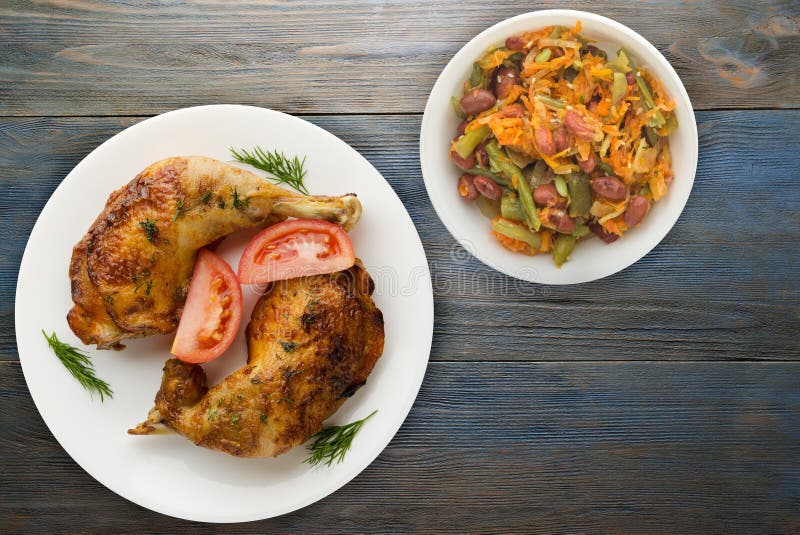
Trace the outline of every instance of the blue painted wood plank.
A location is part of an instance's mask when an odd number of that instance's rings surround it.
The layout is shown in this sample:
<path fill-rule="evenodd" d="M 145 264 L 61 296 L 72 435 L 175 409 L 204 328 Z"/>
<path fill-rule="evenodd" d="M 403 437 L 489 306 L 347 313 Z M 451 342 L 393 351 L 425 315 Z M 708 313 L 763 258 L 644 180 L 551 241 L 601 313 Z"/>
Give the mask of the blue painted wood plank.
<path fill-rule="evenodd" d="M 700 112 L 699 116 L 701 158 L 694 190 L 683 215 L 663 243 L 637 264 L 619 274 L 593 283 L 566 287 L 530 286 L 495 272 L 468 256 L 452 239 L 435 214 L 425 192 L 418 161 L 419 116 L 313 116 L 307 118 L 333 132 L 358 149 L 383 173 L 409 210 L 422 238 L 431 266 L 436 296 L 436 327 L 432 356 L 433 360 L 695 360 L 762 359 L 797 360 L 800 356 L 800 257 L 795 250 L 800 238 L 800 220 L 794 215 L 800 203 L 800 136 L 788 136 L 775 143 L 776 132 L 800 131 L 800 111 Z M 0 224 L 5 231 L 0 258 L 0 359 L 17 359 L 13 334 L 13 299 L 19 260 L 34 220 L 55 186 L 82 157 L 109 136 L 140 119 L 136 118 L 20 118 L 0 120 Z"/>
<path fill-rule="evenodd" d="M 504 19 L 535 9 L 572 8 L 599 13 L 626 24 L 652 42 L 673 63 L 697 108 L 799 107 L 800 93 L 794 73 L 800 70 L 800 6 L 793 0 L 703 2 L 655 0 L 599 3 L 587 0 L 567 0 L 524 3 L 513 0 L 469 0 L 453 1 L 362 2 L 355 0 L 288 2 L 163 2 L 142 4 L 126 1 L 88 2 L 5 0 L 0 23 L 0 115 L 77 115 L 152 114 L 190 105 L 227 102 L 265 106 L 293 113 L 420 113 L 435 79 L 457 50 L 484 29 Z"/>
<path fill-rule="evenodd" d="M 674 533 L 797 533 L 800 529 L 800 400 L 800 363 L 431 363 L 419 397 L 402 429 L 378 459 L 356 479 L 330 497 L 295 513 L 264 522 L 217 526 L 188 523 L 145 511 L 102 487 L 76 465 L 49 434 L 27 393 L 18 363 L 0 363 L 0 475 L 0 532 L 71 532 L 78 526 L 102 532 L 197 532 L 387 533 L 408 532 L 451 533 L 483 532 Z"/>

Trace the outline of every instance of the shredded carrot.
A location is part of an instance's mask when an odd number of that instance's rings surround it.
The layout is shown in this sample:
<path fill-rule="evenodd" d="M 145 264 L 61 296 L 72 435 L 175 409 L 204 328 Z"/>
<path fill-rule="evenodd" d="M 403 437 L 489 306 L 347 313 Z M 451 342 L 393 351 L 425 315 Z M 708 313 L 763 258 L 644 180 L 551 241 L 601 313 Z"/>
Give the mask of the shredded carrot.
<path fill-rule="evenodd" d="M 552 231 L 548 229 L 545 229 L 540 232 L 541 239 L 542 241 L 540 249 L 541 252 L 550 252 L 552 245 Z"/>

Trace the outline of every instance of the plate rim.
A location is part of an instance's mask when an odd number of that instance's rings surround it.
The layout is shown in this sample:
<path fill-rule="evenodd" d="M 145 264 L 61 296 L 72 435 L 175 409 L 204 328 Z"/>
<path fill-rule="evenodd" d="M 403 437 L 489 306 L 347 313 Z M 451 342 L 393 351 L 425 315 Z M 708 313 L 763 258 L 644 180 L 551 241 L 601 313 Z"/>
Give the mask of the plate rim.
<path fill-rule="evenodd" d="M 420 165 L 427 194 L 439 219 L 458 244 L 487 267 L 511 277 L 531 283 L 563 286 L 588 283 L 611 276 L 627 269 L 639 261 L 659 245 L 669 233 L 680 218 L 691 194 L 696 177 L 699 158 L 699 142 L 696 118 L 691 100 L 681 79 L 670 63 L 652 43 L 633 29 L 613 19 L 592 12 L 570 9 L 545 9 L 525 12 L 502 20 L 486 28 L 463 44 L 451 58 L 439 74 L 428 96 L 420 126 L 420 139 L 419 143 Z M 544 18 L 549 16 L 572 17 L 582 21 L 592 19 L 608 26 L 630 37 L 648 50 L 664 68 L 672 74 L 678 82 L 680 96 L 688 104 L 687 111 L 692 120 L 690 124 L 692 147 L 692 168 L 687 177 L 689 185 L 684 198 L 680 200 L 680 208 L 669 223 L 653 231 L 652 243 L 632 255 L 629 261 L 613 268 L 604 270 L 600 269 L 594 271 L 591 276 L 577 277 L 573 280 L 543 280 L 538 270 L 514 272 L 507 266 L 493 260 L 492 255 L 478 251 L 469 238 L 456 230 L 456 222 L 448 215 L 443 203 L 436 201 L 429 178 L 434 173 L 430 170 L 425 171 L 428 166 L 424 148 L 426 132 L 432 120 L 433 109 L 441 103 L 433 99 L 434 95 L 443 83 L 443 74 L 455 67 L 456 61 L 469 46 L 486 38 L 489 34 L 523 20 Z"/>
<path fill-rule="evenodd" d="M 121 130 L 101 143 L 82 158 L 67 174 L 53 191 L 39 213 L 28 237 L 18 269 L 14 303 L 14 324 L 18 358 L 28 391 L 39 414 L 51 435 L 72 460 L 88 475 L 106 488 L 126 500 L 139 506 L 170 517 L 197 522 L 222 523 L 238 523 L 270 519 L 297 511 L 321 500 L 341 489 L 370 466 L 385 449 L 406 421 L 424 381 L 431 354 L 434 327 L 434 307 L 433 286 L 430 267 L 416 224 L 394 188 L 370 161 L 352 146 L 331 132 L 303 118 L 265 107 L 236 104 L 209 104 L 175 109 L 147 118 Z M 427 335 L 422 339 L 427 350 L 421 358 L 414 381 L 414 387 L 409 390 L 399 412 L 402 416 L 383 438 L 375 441 L 369 453 L 349 471 L 335 480 L 330 486 L 320 485 L 316 491 L 310 492 L 274 513 L 251 512 L 247 515 L 192 516 L 165 509 L 157 503 L 134 500 L 125 495 L 123 487 L 102 474 L 97 474 L 79 462 L 53 430 L 49 419 L 41 409 L 41 402 L 31 389 L 22 349 L 25 345 L 19 334 L 22 323 L 17 304 L 21 297 L 22 282 L 26 264 L 30 264 L 29 255 L 31 243 L 44 231 L 41 225 L 41 217 L 65 190 L 64 185 L 98 152 L 113 144 L 120 143 L 123 135 L 178 115 L 207 111 L 225 110 L 251 110 L 252 111 L 280 116 L 316 129 L 321 135 L 331 138 L 363 160 L 384 182 L 400 204 L 417 237 L 416 247 L 424 260 L 424 280 L 428 284 L 421 287 L 428 292 L 424 310 L 418 310 L 417 314 L 424 315 L 426 325 L 430 324 Z"/>

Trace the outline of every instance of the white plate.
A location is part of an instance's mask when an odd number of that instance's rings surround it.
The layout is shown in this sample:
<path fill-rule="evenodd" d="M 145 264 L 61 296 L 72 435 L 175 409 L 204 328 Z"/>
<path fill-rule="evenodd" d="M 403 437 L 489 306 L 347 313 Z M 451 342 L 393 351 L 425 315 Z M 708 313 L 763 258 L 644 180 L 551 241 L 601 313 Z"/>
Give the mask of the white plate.
<path fill-rule="evenodd" d="M 183 109 L 146 120 L 109 139 L 80 162 L 53 193 L 33 229 L 22 260 L 16 294 L 16 334 L 20 359 L 30 392 L 46 424 L 62 446 L 91 476 L 124 498 L 158 512 L 185 519 L 214 522 L 248 521 L 281 515 L 313 503 L 346 484 L 374 460 L 400 428 L 420 388 L 430 352 L 433 324 L 432 288 L 426 258 L 415 227 L 398 197 L 374 167 L 340 139 L 316 126 L 295 117 L 256 107 L 219 105 Z M 342 464 L 315 469 L 302 462 L 308 453 L 302 445 L 277 459 L 241 459 L 197 447 L 178 435 L 132 436 L 125 432 L 146 416 L 159 386 L 162 366 L 169 356 L 171 335 L 130 341 L 123 352 L 88 350 L 100 376 L 113 387 L 114 398 L 103 403 L 90 397 L 50 351 L 40 330 L 56 331 L 61 340 L 80 346 L 64 319 L 71 305 L 68 269 L 72 246 L 81 239 L 113 190 L 125 184 L 150 163 L 172 155 L 204 155 L 229 161 L 229 146 L 250 147 L 257 144 L 308 157 L 306 182 L 313 194 L 357 193 L 364 209 L 362 220 L 351 233 L 357 255 L 361 257 L 376 282 L 375 300 L 385 317 L 385 350 L 368 381 L 327 423 L 342 424 L 379 411 L 362 429 Z M 226 355 L 206 366 L 211 384 L 246 363 L 246 346 L 242 332 Z M 217 251 L 236 269 L 238 257 L 252 232 L 230 236 Z M 245 287 L 244 328 L 257 297 Z"/>
<path fill-rule="evenodd" d="M 549 284 L 572 284 L 595 280 L 615 273 L 629 266 L 645 255 L 663 239 L 677 220 L 689 196 L 695 176 L 698 153 L 697 130 L 691 102 L 678 76 L 665 58 L 644 38 L 629 28 L 615 21 L 592 13 L 570 10 L 543 10 L 513 17 L 488 28 L 470 41 L 452 58 L 435 83 L 427 103 L 422 123 L 420 145 L 421 165 L 427 190 L 437 214 L 453 236 L 461 245 L 485 264 L 508 275 L 528 281 Z M 624 46 L 640 64 L 661 80 L 670 96 L 675 100 L 679 129 L 669 137 L 675 178 L 667 195 L 655 204 L 641 225 L 612 244 L 606 245 L 597 239 L 582 241 L 575 249 L 569 261 L 560 268 L 556 267 L 550 255 L 527 256 L 505 250 L 491 235 L 489 222 L 479 214 L 478 208 L 460 199 L 456 186 L 461 171 L 448 159 L 448 148 L 459 121 L 453 112 L 450 102 L 451 96 L 460 96 L 463 82 L 468 78 L 473 62 L 491 46 L 501 46 L 507 37 L 551 25 L 573 26 L 578 19 L 583 23 L 582 35 L 598 41 L 597 45 L 613 58 L 620 47 Z"/>

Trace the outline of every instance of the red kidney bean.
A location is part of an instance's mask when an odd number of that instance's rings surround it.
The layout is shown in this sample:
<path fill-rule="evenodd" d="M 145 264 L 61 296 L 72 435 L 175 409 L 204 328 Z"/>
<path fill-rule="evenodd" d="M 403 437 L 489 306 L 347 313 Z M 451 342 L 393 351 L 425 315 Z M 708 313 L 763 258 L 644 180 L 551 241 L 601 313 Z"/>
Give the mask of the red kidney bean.
<path fill-rule="evenodd" d="M 458 189 L 460 196 L 472 202 L 480 196 L 480 192 L 476 188 L 474 184 L 474 176 L 464 172 L 458 180 Z"/>
<path fill-rule="evenodd" d="M 469 123 L 471 121 L 466 120 L 462 120 L 459 124 L 457 128 L 457 137 L 463 135 L 465 132 L 466 127 Z"/>
<path fill-rule="evenodd" d="M 561 152 L 569 147 L 569 140 L 567 131 L 563 126 L 553 131 L 553 138 L 558 152 Z"/>
<path fill-rule="evenodd" d="M 498 99 L 504 99 L 509 96 L 510 92 L 512 86 L 521 84 L 521 79 L 516 69 L 509 67 L 501 66 L 496 71 L 493 79 L 494 93 Z"/>
<path fill-rule="evenodd" d="M 577 138 L 582 140 L 593 141 L 595 137 L 595 132 L 577 112 L 573 110 L 568 110 L 564 117 L 564 123 L 567 129 Z"/>
<path fill-rule="evenodd" d="M 525 49 L 527 44 L 526 40 L 521 36 L 514 36 L 506 39 L 505 45 L 508 49 L 513 50 L 520 51 Z"/>
<path fill-rule="evenodd" d="M 640 195 L 636 195 L 630 198 L 625 212 L 623 217 L 626 224 L 629 228 L 636 226 L 641 222 L 649 210 L 650 205 L 646 197 Z"/>
<path fill-rule="evenodd" d="M 513 104 L 503 107 L 499 112 L 499 116 L 503 118 L 520 118 L 524 116 L 525 110 L 522 105 L 518 104 Z"/>
<path fill-rule="evenodd" d="M 586 160 L 582 160 L 578 159 L 578 164 L 582 171 L 588 174 L 593 172 L 597 164 L 597 158 L 594 152 L 590 152 Z"/>
<path fill-rule="evenodd" d="M 463 112 L 467 115 L 476 115 L 490 108 L 495 104 L 496 100 L 495 96 L 492 92 L 485 89 L 473 89 L 461 98 L 460 103 Z"/>
<path fill-rule="evenodd" d="M 575 229 L 575 221 L 563 210 L 552 210 L 543 214 L 546 225 L 551 227 L 561 233 L 568 234 Z"/>
<path fill-rule="evenodd" d="M 589 229 L 604 242 L 607 244 L 613 242 L 617 240 L 619 236 L 616 234 L 607 232 L 600 224 L 595 223 L 590 225 L 589 224 Z"/>
<path fill-rule="evenodd" d="M 635 83 L 635 78 L 632 72 L 628 72 L 627 74 L 626 72 L 626 77 L 627 85 L 632 87 Z"/>
<path fill-rule="evenodd" d="M 533 192 L 534 202 L 540 206 L 557 206 L 563 208 L 567 200 L 560 196 L 556 188 L 553 184 L 549 183 L 547 184 L 542 184 L 536 187 Z"/>
<path fill-rule="evenodd" d="M 488 141 L 489 140 L 485 140 L 478 144 L 473 154 L 475 158 L 476 163 L 483 167 L 488 167 L 489 163 L 489 158 L 485 148 Z"/>
<path fill-rule="evenodd" d="M 482 195 L 492 200 L 500 199 L 502 195 L 502 188 L 489 178 L 481 175 L 475 176 L 473 181 L 476 188 L 480 193 Z"/>
<path fill-rule="evenodd" d="M 596 195 L 612 201 L 619 201 L 625 199 L 627 193 L 627 189 L 624 183 L 620 180 L 616 178 L 607 176 L 603 176 L 590 179 L 590 186 Z"/>
<path fill-rule="evenodd" d="M 556 153 L 557 149 L 552 133 L 549 129 L 543 126 L 535 128 L 534 133 L 535 144 L 538 150 L 543 154 L 547 156 L 551 156 Z"/>

